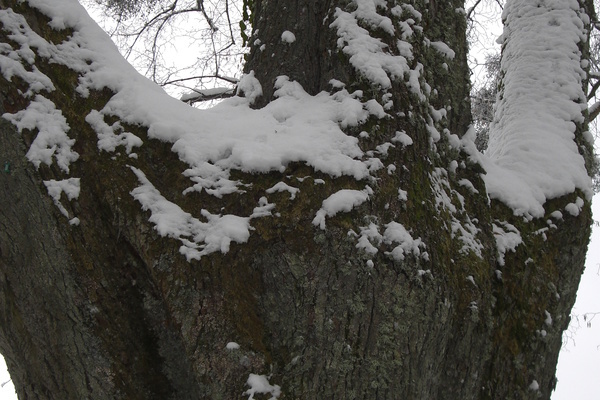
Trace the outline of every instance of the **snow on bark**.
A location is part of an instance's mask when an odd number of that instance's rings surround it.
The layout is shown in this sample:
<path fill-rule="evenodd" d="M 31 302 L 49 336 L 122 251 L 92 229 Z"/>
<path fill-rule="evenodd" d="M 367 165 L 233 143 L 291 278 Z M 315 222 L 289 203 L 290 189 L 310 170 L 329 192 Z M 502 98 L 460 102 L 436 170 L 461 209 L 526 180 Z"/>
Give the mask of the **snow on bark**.
<path fill-rule="evenodd" d="M 204 223 L 183 210 L 176 204 L 168 200 L 159 192 L 139 169 L 131 167 L 141 184 L 130 193 L 141 204 L 143 209 L 151 212 L 150 220 L 160 235 L 178 239 L 182 244 L 180 251 L 188 260 L 199 259 L 203 256 L 218 251 L 224 253 L 228 252 L 232 241 L 242 244 L 248 240 L 250 233 L 249 219 L 233 215 L 214 215 L 203 209 L 201 214 L 208 221 Z"/>
<path fill-rule="evenodd" d="M 116 92 L 102 110 L 92 111 L 86 120 L 98 133 L 100 150 L 113 151 L 122 144 L 128 153 L 142 144 L 140 139 L 104 122 L 104 117 L 115 116 L 125 123 L 145 125 L 150 138 L 173 143 L 172 149 L 190 168 L 183 173 L 193 182 L 185 192 L 204 191 L 217 197 L 236 192 L 240 183 L 229 179 L 232 168 L 247 172 L 283 171 L 289 163 L 300 162 L 333 177 L 347 175 L 359 179 L 368 179 L 385 166 L 376 155 L 386 156 L 389 142 L 376 146 L 377 152 L 362 152 L 358 139 L 345 133 L 345 129 L 359 126 L 370 118 L 387 119 L 387 102 L 382 106 L 374 99 L 363 99 L 362 91 L 348 92 L 340 81 L 335 93 L 308 94 L 299 84 L 282 75 L 276 82 L 275 99 L 262 109 L 254 110 L 249 105 L 262 94 L 261 84 L 250 72 L 240 81 L 238 92 L 246 96 L 232 98 L 209 110 L 197 110 L 167 96 L 160 88 L 141 76 L 123 59 L 110 39 L 74 0 L 31 0 L 30 4 L 48 14 L 53 28 L 73 27 L 75 31 L 69 39 L 59 44 L 50 43 L 28 28 L 22 17 L 5 9 L 0 14 L 3 25 L 14 31 L 12 35 L 21 48 L 0 47 L 0 66 L 5 77 L 17 75 L 30 84 L 30 90 L 24 94 L 30 98 L 41 90 L 54 90 L 51 81 L 33 67 L 29 71 L 18 66 L 23 63 L 33 64 L 36 53 L 58 64 L 66 65 L 80 74 L 78 92 L 86 97 L 92 89 L 108 88 Z M 487 169 L 485 178 L 489 195 L 505 202 L 518 214 L 541 217 L 545 200 L 580 189 L 587 195 L 591 195 L 590 180 L 574 139 L 576 124 L 583 121 L 584 100 L 578 43 L 584 39 L 584 25 L 577 1 L 545 1 L 540 8 L 522 0 L 515 0 L 507 5 L 505 12 L 507 26 L 504 36 L 504 89 L 486 156 L 471 152 Z M 384 90 L 390 88 L 392 80 L 399 79 L 423 102 L 432 88 L 423 81 L 424 65 L 413 61 L 412 46 L 406 41 L 422 30 L 417 23 L 422 15 L 407 4 L 388 10 L 385 1 L 356 0 L 353 12 L 336 9 L 331 27 L 339 37 L 338 44 L 356 70 Z M 37 95 L 28 108 L 13 116 L 4 115 L 22 128 L 39 129 L 39 139 L 49 138 L 38 147 L 37 138 L 30 150 L 32 163 L 50 163 L 53 155 L 65 173 L 78 155 L 72 151 L 73 141 L 66 134 L 68 126 L 59 113 Z M 364 191 L 339 192 L 356 194 L 341 207 L 326 206 L 334 200 L 326 198 L 313 223 L 325 227 L 325 218 L 350 209 L 368 199 Z M 446 117 L 446 110 L 429 107 L 428 128 L 433 144 L 443 138 L 435 124 Z M 453 231 L 476 245 L 467 247 L 477 250 L 480 245 L 474 240 L 477 230 L 472 226 L 458 226 L 454 220 Z M 392 35 L 402 31 L 395 50 L 370 33 L 364 26 Z M 425 42 L 450 60 L 455 52 L 445 43 L 424 38 Z M 400 130 L 392 140 L 408 147 L 413 139 Z M 435 192 L 451 213 L 457 210 L 443 190 Z M 53 120 L 36 118 L 40 103 Z M 458 147 L 458 138 L 443 130 L 451 145 Z M 386 10 L 399 19 L 394 21 L 377 10 Z M 416 18 L 401 19 L 405 12 Z M 215 246 L 226 252 L 228 245 Z M 251 216 L 237 216 L 246 220 Z"/>
<path fill-rule="evenodd" d="M 281 387 L 278 385 L 272 385 L 270 384 L 267 376 L 254 374 L 250 373 L 247 381 L 247 385 L 251 387 L 242 394 L 245 395 L 249 395 L 248 400 L 254 399 L 254 395 L 258 393 L 261 394 L 271 394 L 272 396 L 269 400 L 276 400 L 281 394 Z"/>
<path fill-rule="evenodd" d="M 33 130 L 37 130 L 38 132 L 27 153 L 27 159 L 37 167 L 42 163 L 47 165 L 51 165 L 55 159 L 58 166 L 64 171 L 68 173 L 70 164 L 79 158 L 78 153 L 71 149 L 75 142 L 75 140 L 68 137 L 67 133 L 70 128 L 65 118 L 60 110 L 56 109 L 55 104 L 48 99 L 40 95 L 36 95 L 34 99 L 25 110 L 22 110 L 14 114 L 4 114 L 2 117 L 12 122 L 21 133 L 24 129 Z"/>
<path fill-rule="evenodd" d="M 405 73 L 416 72 L 410 69 L 407 58 L 401 55 L 393 55 L 384 51 L 389 47 L 379 39 L 371 36 L 369 31 L 359 25 L 359 20 L 364 20 L 368 23 L 374 24 L 376 20 L 374 19 L 375 11 L 367 12 L 364 5 L 366 2 L 361 1 L 362 7 L 353 13 L 346 12 L 338 8 L 335 14 L 336 20 L 329 26 L 336 29 L 339 37 L 338 45 L 350 58 L 350 63 L 369 80 L 382 88 L 387 89 L 391 87 L 391 79 L 402 78 Z M 414 90 L 420 92 L 418 85 Z M 380 20 L 378 24 L 382 24 L 384 20 Z"/>
<path fill-rule="evenodd" d="M 394 106 L 391 94 L 384 95 L 381 100 L 365 97 L 362 91 L 349 92 L 339 80 L 334 93 L 323 92 L 311 96 L 297 83 L 281 75 L 275 82 L 275 99 L 258 111 L 249 107 L 262 93 L 262 86 L 251 71 L 239 81 L 238 95 L 209 110 L 197 110 L 167 96 L 162 89 L 137 73 L 122 57 L 110 39 L 75 0 L 31 0 L 29 4 L 42 10 L 51 20 L 54 29 L 73 28 L 75 32 L 61 44 L 50 43 L 32 31 L 22 17 L 9 11 L 0 13 L 4 25 L 13 30 L 20 49 L 1 48 L 3 56 L 1 66 L 5 76 L 17 74 L 29 84 L 31 93 L 44 89 L 53 91 L 52 82 L 39 74 L 19 69 L 13 59 L 32 64 L 34 57 L 31 47 L 41 56 L 72 69 L 80 75 L 77 92 L 87 98 L 91 90 L 109 88 L 115 93 L 101 110 L 92 110 L 85 120 L 98 133 L 98 150 L 112 152 L 122 145 L 131 157 L 133 148 L 143 145 L 141 139 L 124 130 L 123 124 L 147 126 L 149 138 L 173 143 L 172 149 L 189 167 L 184 173 L 192 182 L 183 194 L 203 191 L 218 198 L 231 193 L 242 193 L 241 183 L 230 179 L 231 169 L 252 172 L 283 171 L 289 163 L 300 162 L 334 178 L 344 175 L 370 180 L 385 166 L 379 157 L 385 158 L 393 144 L 388 141 L 375 145 L 375 151 L 362 152 L 358 139 L 344 131 L 367 122 L 368 118 L 383 119 L 392 117 L 387 113 Z M 353 12 L 336 9 L 331 27 L 339 36 L 338 45 L 349 56 L 352 67 L 383 89 L 390 89 L 392 80 L 401 80 L 422 101 L 426 102 L 431 88 L 423 79 L 424 65 L 413 61 L 412 45 L 407 40 L 420 40 L 413 34 L 424 31 L 418 24 L 422 15 L 409 5 L 396 6 L 389 10 L 384 1 L 356 0 Z M 317 213 L 314 224 L 324 228 L 326 218 L 359 205 L 369 197 L 366 191 L 347 190 L 334 193 Z M 193 219 L 178 212 L 163 213 L 166 202 L 142 203 L 145 208 L 154 210 L 152 219 L 161 234 L 177 238 L 194 236 L 193 232 L 178 232 L 166 218 L 170 215 L 176 221 Z M 229 245 L 207 244 L 202 238 L 190 240 L 182 247 L 189 259 L 198 257 L 219 248 L 225 253 Z M 437 142 L 442 137 L 435 124 L 446 117 L 446 110 L 429 107 L 428 126 L 432 141 Z M 363 26 L 392 35 L 403 31 L 393 50 Z M 442 42 L 425 39 L 426 43 L 449 58 L 454 56 L 453 50 Z M 133 192 L 138 200 L 148 199 L 153 184 L 147 182 Z M 400 130 L 392 141 L 407 147 L 414 142 L 408 134 Z M 55 144 L 57 149 L 70 148 L 74 143 L 66 136 Z M 355 193 L 342 204 L 334 201 L 340 193 Z M 121 121 L 111 126 L 104 122 L 115 116 Z M 242 237 L 233 235 L 229 240 L 246 241 Z M 388 165 L 388 173 L 393 174 L 396 166 Z M 246 220 L 260 213 L 237 217 Z M 274 206 L 268 203 L 268 190 L 264 197 L 271 210 Z M 399 191 L 400 197 L 406 201 L 406 192 Z M 59 159 L 61 167 L 69 164 Z M 21 118 L 30 118 L 30 112 Z M 292 38 L 287 32 L 284 39 Z"/>
<path fill-rule="evenodd" d="M 123 145 L 129 155 L 134 147 L 143 146 L 141 139 L 124 130 L 123 124 L 146 125 L 149 138 L 173 143 L 172 150 L 190 167 L 183 173 L 193 182 L 185 193 L 202 190 L 217 197 L 238 191 L 238 182 L 228 179 L 232 168 L 248 172 L 283 171 L 290 162 L 301 162 L 333 177 L 347 175 L 363 180 L 384 166 L 378 158 L 363 153 L 356 138 L 347 134 L 342 130 L 364 123 L 369 117 L 384 118 L 386 114 L 382 107 L 372 99 L 362 100 L 362 92 L 350 93 L 343 88 L 332 94 L 323 92 L 311 97 L 299 84 L 281 76 L 276 83 L 276 99 L 259 111 L 249 106 L 262 92 L 260 83 L 250 72 L 239 82 L 238 91 L 246 96 L 229 99 L 211 110 L 196 110 L 166 95 L 162 89 L 139 74 L 124 60 L 113 43 L 75 0 L 33 0 L 28 3 L 47 14 L 54 29 L 74 28 L 73 34 L 62 43 L 56 44 L 49 42 L 30 29 L 23 17 L 9 10 L 0 10 L 0 19 L 5 29 L 10 31 L 17 48 L 7 45 L 0 46 L 2 74 L 8 79 L 15 75 L 23 79 L 30 87 L 24 97 L 31 97 L 41 90 L 54 90 L 51 80 L 33 67 L 28 70 L 21 66 L 35 63 L 36 54 L 54 63 L 66 66 L 79 74 L 77 92 L 84 97 L 89 96 L 92 90 L 109 89 L 115 93 L 101 110 L 92 110 L 85 120 L 98 133 L 98 151 L 114 152 Z M 152 221 L 161 235 L 177 238 L 183 242 L 182 250 L 190 260 L 217 250 L 226 252 L 231 241 L 242 242 L 247 240 L 249 216 L 203 216 L 210 221 L 206 225 L 163 198 L 140 170 L 135 170 L 142 185 L 132 192 L 133 196 L 152 212 Z M 71 149 L 75 142 L 66 135 L 69 128 L 61 114 L 49 100 L 37 95 L 28 108 L 14 115 L 3 115 L 22 129 L 38 129 L 39 133 L 28 154 L 35 165 L 52 163 L 52 156 L 65 172 L 78 155 Z M 371 14 L 369 20 L 385 23 L 388 19 Z M 120 122 L 111 126 L 106 123 L 109 117 L 117 117 Z M 224 220 L 237 223 L 223 225 Z"/>
<path fill-rule="evenodd" d="M 361 191 L 357 190 L 345 189 L 339 191 L 333 194 L 323 201 L 322 206 L 312 221 L 313 225 L 318 226 L 322 229 L 325 229 L 326 225 L 326 217 L 331 217 L 341 212 L 350 212 L 353 208 L 358 206 L 368 200 L 369 196 L 372 192 L 371 188 L 367 187 L 366 189 Z"/>
<path fill-rule="evenodd" d="M 421 248 L 425 248 L 425 245 L 420 238 L 414 239 L 402 224 L 395 222 L 391 222 L 386 225 L 386 229 L 383 234 L 384 242 L 391 244 L 397 244 L 389 254 L 396 260 L 400 261 L 404 260 L 407 254 L 411 254 L 415 256 L 421 256 Z"/>
<path fill-rule="evenodd" d="M 504 45 L 501 68 L 504 75 L 502 92 L 490 133 L 489 145 L 484 162 L 487 172 L 484 177 L 490 197 L 501 200 L 514 209 L 515 214 L 539 217 L 544 214 L 544 204 L 547 199 L 558 197 L 580 189 L 589 199 L 592 195 L 591 182 L 575 141 L 576 123 L 582 123 L 586 101 L 582 87 L 585 74 L 581 67 L 581 53 L 578 44 L 586 40 L 584 23 L 587 18 L 576 0 L 549 0 L 532 2 L 528 0 L 512 0 L 504 8 L 505 30 L 499 41 Z"/>
<path fill-rule="evenodd" d="M 281 38 L 282 42 L 289 44 L 290 44 L 296 41 L 296 38 L 293 32 L 287 30 L 282 33 Z"/>
<path fill-rule="evenodd" d="M 80 193 L 80 178 L 70 178 L 59 181 L 55 180 L 48 180 L 44 181 L 44 185 L 46 186 L 48 193 L 53 200 L 55 204 L 63 215 L 68 218 L 69 214 L 68 212 L 61 202 L 61 197 L 64 192 L 68 200 L 73 200 L 78 198 Z"/>
<path fill-rule="evenodd" d="M 114 152 L 118 146 L 126 146 L 126 154 L 130 154 L 133 148 L 141 146 L 143 142 L 140 138 L 129 132 L 124 132 L 120 122 L 115 122 L 112 126 L 107 124 L 104 120 L 104 116 L 96 110 L 92 110 L 85 118 L 86 122 L 94 129 L 98 136 L 98 149 L 110 152 Z M 119 133 L 115 135 L 115 131 L 119 131 Z"/>

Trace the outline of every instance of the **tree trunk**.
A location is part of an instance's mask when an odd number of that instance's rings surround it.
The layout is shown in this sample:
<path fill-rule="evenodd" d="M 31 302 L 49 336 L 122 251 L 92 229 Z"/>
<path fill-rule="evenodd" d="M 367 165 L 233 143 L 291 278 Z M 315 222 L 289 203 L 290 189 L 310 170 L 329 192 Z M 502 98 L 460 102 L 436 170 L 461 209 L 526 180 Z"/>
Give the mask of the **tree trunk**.
<path fill-rule="evenodd" d="M 346 133 L 355 136 L 366 158 L 379 159 L 384 166 L 360 177 L 328 175 L 302 162 L 290 162 L 284 170 L 258 173 L 242 169 L 231 171 L 231 179 L 251 186 L 218 198 L 204 191 L 183 195 L 190 182 L 183 173 L 189 166 L 165 143 L 154 138 L 145 125 L 122 121 L 123 128 L 144 140 L 133 159 L 123 151 L 99 152 L 97 134 L 85 116 L 103 107 L 116 93 L 107 88 L 80 94 L 77 70 L 36 53 L 35 67 L 52 80 L 55 90 L 42 92 L 63 114 L 79 158 L 70 163 L 68 174 L 57 163 L 33 165 L 26 156 L 38 132 L 0 120 L 0 160 L 11 163 L 0 179 L 0 346 L 19 396 L 24 399 L 238 399 L 258 376 L 268 380 L 264 398 L 299 399 L 510 399 L 549 398 L 555 383 L 554 375 L 563 330 L 567 327 L 587 248 L 591 215 L 587 199 L 575 217 L 567 213 L 548 230 L 550 215 L 585 197 L 580 190 L 546 201 L 544 216 L 526 219 L 498 200 L 488 198 L 480 164 L 457 144 L 471 123 L 463 1 L 413 1 L 404 6 L 373 7 L 373 15 L 360 10 L 369 1 L 253 0 L 254 34 L 246 68 L 262 84 L 262 95 L 252 103 L 258 109 L 273 102 L 283 74 L 312 94 L 342 91 L 362 91 L 361 103 L 384 106 L 386 117 L 375 111 Z M 264 196 L 279 214 L 251 220 L 252 230 L 246 243 L 232 243 L 227 251 L 210 253 L 189 262 L 180 252 L 181 242 L 158 231 L 148 210 L 133 196 L 142 179 L 130 167 L 137 168 L 164 197 L 200 219 L 204 209 L 213 214 L 249 215 Z M 405 74 L 395 77 L 389 58 L 381 62 L 387 81 L 354 61 L 350 29 L 341 25 L 344 16 L 356 16 L 362 29 L 385 44 L 388 57 L 405 57 Z M 24 16 L 28 26 L 48 42 L 59 43 L 75 34 L 72 29 L 54 30 L 42 12 L 18 1 L 2 0 L 2 41 L 19 50 L 21 44 L 11 34 L 6 8 Z M 28 83 L 0 62 L 0 112 L 6 119 L 31 105 Z M 344 212 L 323 215 L 324 230 L 316 218 L 329 197 L 343 190 L 369 194 L 367 200 Z M 68 177 L 80 177 L 81 192 L 76 199 L 49 197 L 46 182 Z M 498 226 L 519 233 L 522 243 L 506 252 L 498 247 Z M 300 189 L 295 198 L 288 193 L 268 191 L 280 181 Z M 281 40 L 286 29 L 295 34 L 296 42 Z M 577 138 L 586 126 L 577 125 Z M 391 33 L 386 20 L 397 28 Z"/>

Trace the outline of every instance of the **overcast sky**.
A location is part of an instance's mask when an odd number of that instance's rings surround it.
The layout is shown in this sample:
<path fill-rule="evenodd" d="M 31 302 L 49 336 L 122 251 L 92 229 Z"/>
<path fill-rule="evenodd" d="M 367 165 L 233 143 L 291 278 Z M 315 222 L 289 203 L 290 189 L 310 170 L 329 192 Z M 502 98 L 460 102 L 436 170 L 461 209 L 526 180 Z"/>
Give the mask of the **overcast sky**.
<path fill-rule="evenodd" d="M 600 348 L 600 228 L 594 227 L 588 253 L 585 271 L 578 292 L 576 304 L 572 312 L 573 315 L 579 315 L 580 326 L 573 335 L 572 339 L 565 343 L 560 355 L 557 374 L 558 384 L 552 400 L 598 400 L 600 396 Z M 594 197 L 593 207 L 595 220 L 600 220 L 600 193 Z M 596 318 L 591 320 L 591 327 L 587 327 L 587 321 L 583 321 L 583 314 L 598 312 Z M 571 323 L 571 332 L 579 325 L 574 317 Z"/>

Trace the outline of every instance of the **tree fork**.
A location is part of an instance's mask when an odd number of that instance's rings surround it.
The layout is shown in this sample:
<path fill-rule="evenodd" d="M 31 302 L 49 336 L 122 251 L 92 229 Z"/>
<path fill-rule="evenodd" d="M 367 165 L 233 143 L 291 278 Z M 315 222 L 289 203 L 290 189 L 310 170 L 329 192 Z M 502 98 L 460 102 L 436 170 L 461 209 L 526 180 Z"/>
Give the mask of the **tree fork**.
<path fill-rule="evenodd" d="M 11 173 L 2 175 L 0 222 L 0 346 L 20 397 L 38 399 L 159 399 L 237 398 L 248 389 L 249 374 L 266 375 L 271 385 L 280 385 L 282 398 L 530 399 L 551 397 L 556 361 L 581 273 L 589 235 L 590 209 L 586 201 L 578 217 L 567 215 L 544 238 L 539 234 L 550 214 L 585 195 L 577 192 L 546 202 L 547 217 L 525 221 L 502 203 L 488 200 L 480 166 L 452 144 L 452 136 L 444 134 L 433 145 L 431 129 L 463 136 L 470 120 L 464 15 L 460 18 L 461 1 L 414 1 L 397 15 L 386 9 L 377 10 L 396 22 L 421 15 L 423 31 L 415 30 L 409 69 L 423 72 L 416 86 L 404 77 L 395 77 L 388 89 L 370 83 L 339 46 L 334 20 L 335 12 L 356 12 L 357 3 L 345 1 L 253 1 L 254 35 L 246 71 L 253 70 L 264 91 L 254 107 L 266 107 L 273 99 L 275 79 L 283 74 L 300 83 L 309 94 L 339 90 L 329 85 L 332 78 L 344 83 L 349 92 L 362 91 L 364 101 L 393 99 L 388 119 L 371 117 L 349 132 L 357 137 L 364 152 L 376 151 L 380 142 L 391 141 L 399 131 L 409 132 L 413 145 L 389 147 L 385 164 L 396 166 L 394 175 L 383 168 L 371 181 L 325 175 L 302 163 L 290 163 L 286 170 L 260 174 L 233 170 L 231 179 L 251 184 L 244 194 L 234 193 L 219 199 L 204 193 L 182 194 L 190 182 L 181 173 L 188 167 L 170 150 L 171 145 L 149 137 L 146 127 L 122 124 L 145 142 L 135 158 L 98 152 L 96 134 L 84 118 L 92 109 L 100 109 L 115 94 L 106 88 L 83 98 L 76 90 L 78 73 L 36 55 L 36 67 L 51 78 L 57 90 L 43 94 L 53 101 L 67 119 L 79 159 L 71 164 L 72 175 L 81 177 L 81 197 L 68 203 L 67 212 L 80 216 L 80 224 L 72 227 L 49 197 L 43 181 L 65 176 L 56 165 L 35 168 L 25 157 L 36 132 L 18 133 L 13 125 L 1 120 L 0 159 L 11 161 Z M 161 237 L 131 193 L 140 184 L 129 167 L 139 168 L 164 196 L 196 216 L 203 209 L 248 215 L 264 192 L 279 182 L 293 182 L 301 190 L 293 202 L 287 192 L 272 194 L 280 217 L 254 219 L 248 244 L 232 244 L 228 254 L 214 253 L 187 263 L 174 239 Z M 352 236 L 371 223 L 389 224 L 399 222 L 426 245 L 401 259 L 391 257 L 395 244 L 383 243 L 377 254 L 366 254 Z M 326 231 L 312 223 L 324 200 L 341 189 L 362 190 L 370 184 L 374 192 L 361 206 L 327 219 Z M 2 0 L 0 6 L 20 12 L 39 35 L 58 44 L 72 33 L 52 31 L 46 18 L 37 10 L 16 1 Z M 0 77 L 0 113 L 14 113 L 28 106 L 26 83 Z M 524 244 L 505 254 L 501 280 L 494 230 L 502 220 L 519 230 Z M 451 228 L 455 222 L 476 224 L 482 254 L 462 250 L 464 244 Z M 361 26 L 386 43 L 391 54 L 400 54 L 397 37 L 363 22 Z M 426 42 L 444 41 L 456 54 L 450 60 Z M 459 210 L 455 214 L 440 206 L 436 197 L 445 194 Z M 285 29 L 297 36 L 292 46 L 280 39 Z M 436 120 L 432 111 L 445 107 L 447 116 Z M 17 46 L 4 30 L 1 41 Z M 239 343 L 239 349 L 226 349 L 227 342 Z M 474 191 L 458 184 L 467 178 Z M 398 189 L 405 189 L 407 201 L 400 200 Z M 546 313 L 553 316 L 553 324 L 544 324 Z M 465 167 L 450 170 L 452 160 Z"/>

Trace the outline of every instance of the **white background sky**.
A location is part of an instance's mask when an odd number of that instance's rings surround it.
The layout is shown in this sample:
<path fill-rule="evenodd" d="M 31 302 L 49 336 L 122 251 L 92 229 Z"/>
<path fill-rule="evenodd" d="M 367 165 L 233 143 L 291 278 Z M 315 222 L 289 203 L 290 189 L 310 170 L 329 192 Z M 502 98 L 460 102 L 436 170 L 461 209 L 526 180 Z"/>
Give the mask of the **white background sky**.
<path fill-rule="evenodd" d="M 578 293 L 577 301 L 572 313 L 580 318 L 573 318 L 568 336 L 569 340 L 565 343 L 560 356 L 557 373 L 558 382 L 556 390 L 552 396 L 552 400 L 598 400 L 600 396 L 600 335 L 600 313 L 596 318 L 591 320 L 591 328 L 583 318 L 584 313 L 600 312 L 600 228 L 594 227 L 593 235 L 588 254 L 585 272 Z M 0 386 L 0 400 L 16 400 L 17 398 L 3 359 L 0 356 Z M 496 20 L 496 25 L 486 24 L 484 32 L 486 36 L 483 41 L 477 57 L 479 62 L 484 61 L 486 52 L 494 51 L 493 39 L 501 32 Z M 596 219 L 600 220 L 600 195 L 596 195 L 593 206 Z"/>
<path fill-rule="evenodd" d="M 600 314 L 591 321 L 591 328 L 588 328 L 583 320 L 583 314 L 587 313 L 600 312 L 600 228 L 595 226 L 593 230 L 586 263 L 586 268 L 578 291 L 577 300 L 571 315 L 579 315 L 580 329 L 574 330 L 579 325 L 575 317 L 571 323 L 572 338 L 564 345 L 559 359 L 557 377 L 559 382 L 551 400 L 599 400 L 600 393 Z M 600 220 L 600 194 L 596 194 L 593 204 L 594 216 L 596 220 Z"/>

